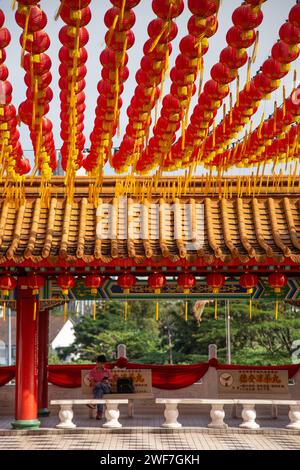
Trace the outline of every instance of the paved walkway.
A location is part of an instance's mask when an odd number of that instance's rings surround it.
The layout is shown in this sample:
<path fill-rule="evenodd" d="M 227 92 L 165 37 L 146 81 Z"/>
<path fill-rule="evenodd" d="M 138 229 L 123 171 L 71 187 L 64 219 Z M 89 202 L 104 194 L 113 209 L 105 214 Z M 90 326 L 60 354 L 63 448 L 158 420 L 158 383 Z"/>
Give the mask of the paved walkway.
<path fill-rule="evenodd" d="M 123 429 L 109 430 L 102 427 L 103 422 L 92 420 L 83 415 L 78 415 L 74 420 L 78 427 L 70 431 L 56 429 L 55 425 L 59 422 L 55 414 L 41 420 L 41 429 L 33 431 L 18 431 L 12 430 L 10 424 L 13 419 L 12 417 L 1 417 L 0 422 L 0 450 L 121 450 L 277 450 L 300 450 L 300 431 L 288 430 L 284 428 L 288 422 L 287 417 L 281 416 L 277 419 L 266 417 L 256 420 L 261 424 L 261 429 L 254 431 L 245 430 L 238 427 L 241 422 L 240 419 L 226 419 L 230 427 L 226 430 L 218 430 L 206 428 L 210 418 L 206 415 L 189 415 L 181 413 L 180 420 L 184 427 L 177 430 L 169 430 L 158 427 L 163 423 L 163 415 L 140 415 L 132 419 L 122 415 L 120 419 L 123 425 Z"/>

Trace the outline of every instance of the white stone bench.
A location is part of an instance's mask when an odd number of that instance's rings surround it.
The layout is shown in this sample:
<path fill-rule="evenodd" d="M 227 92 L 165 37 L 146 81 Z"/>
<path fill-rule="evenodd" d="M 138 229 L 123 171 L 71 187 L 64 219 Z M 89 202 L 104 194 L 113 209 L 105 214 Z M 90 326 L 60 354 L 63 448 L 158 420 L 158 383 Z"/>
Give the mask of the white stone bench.
<path fill-rule="evenodd" d="M 118 428 L 123 427 L 119 421 L 120 412 L 118 408 L 119 404 L 128 404 L 128 399 L 105 399 L 71 399 L 55 400 L 51 400 L 50 405 L 59 405 L 60 407 L 59 415 L 60 423 L 56 425 L 57 428 L 66 429 L 72 429 L 77 427 L 73 422 L 73 405 L 86 405 L 93 404 L 91 405 L 104 404 L 105 406 L 105 415 L 106 421 L 103 425 L 103 427 L 112 428 Z"/>
<path fill-rule="evenodd" d="M 178 405 L 211 405 L 210 415 L 212 420 L 208 426 L 214 428 L 226 428 L 228 427 L 224 420 L 225 416 L 224 405 L 242 405 L 243 407 L 242 415 L 243 423 L 239 425 L 241 428 L 252 429 L 257 429 L 261 426 L 256 422 L 256 414 L 255 405 L 271 405 L 275 406 L 282 405 L 289 406 L 289 416 L 290 422 L 287 426 L 287 428 L 300 430 L 300 400 L 279 400 L 227 399 L 186 399 L 182 398 L 176 399 L 171 399 L 157 398 L 156 403 L 165 405 L 164 415 L 165 417 L 165 421 L 162 425 L 163 427 L 172 428 L 178 428 L 182 426 L 177 419 L 179 415 L 178 409 Z"/>
<path fill-rule="evenodd" d="M 154 399 L 154 394 L 149 392 L 144 392 L 142 393 L 127 393 L 129 394 L 124 393 L 120 394 L 121 393 L 115 393 L 105 394 L 104 393 L 103 398 L 108 399 L 127 399 L 128 401 L 128 417 L 133 418 L 134 414 L 134 401 L 139 400 L 145 400 Z"/>
<path fill-rule="evenodd" d="M 164 404 L 165 406 L 164 414 L 165 418 L 165 422 L 161 426 L 168 428 L 178 428 L 182 426 L 177 420 L 179 414 L 178 409 L 178 405 L 211 405 L 211 409 L 210 414 L 212 421 L 207 426 L 214 428 L 224 429 L 228 427 L 228 425 L 224 423 L 225 412 L 224 411 L 224 405 L 229 404 L 233 405 L 235 400 L 227 399 L 220 400 L 218 399 L 191 399 L 193 398 L 186 399 L 182 398 L 176 399 L 167 399 L 159 398 L 155 400 L 157 404 Z"/>

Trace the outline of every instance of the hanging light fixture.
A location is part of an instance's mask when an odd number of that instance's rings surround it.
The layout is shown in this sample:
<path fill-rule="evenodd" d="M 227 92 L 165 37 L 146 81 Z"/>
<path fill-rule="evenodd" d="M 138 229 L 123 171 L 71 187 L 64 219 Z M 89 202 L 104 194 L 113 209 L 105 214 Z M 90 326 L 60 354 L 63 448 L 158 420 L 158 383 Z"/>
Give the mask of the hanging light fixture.
<path fill-rule="evenodd" d="M 117 284 L 121 287 L 123 291 L 126 295 L 130 293 L 130 289 L 136 284 L 136 277 L 133 275 L 129 273 L 124 273 L 118 277 Z M 129 302 L 125 301 L 124 308 L 124 317 L 125 321 L 127 320 L 128 312 L 128 303 Z"/>
<path fill-rule="evenodd" d="M 11 291 L 12 291 L 16 288 L 17 284 L 17 283 L 16 279 L 8 274 L 6 274 L 0 277 L 0 287 L 1 295 L 4 299 L 3 308 L 3 319 L 5 322 L 6 318 L 6 302 L 9 297 Z"/>
<path fill-rule="evenodd" d="M 91 290 L 91 294 L 95 297 L 93 304 L 93 319 L 96 320 L 96 297 L 98 290 L 103 284 L 105 279 L 104 277 L 97 274 L 92 274 L 85 277 L 85 286 Z"/>
<path fill-rule="evenodd" d="M 194 275 L 190 273 L 184 273 L 179 275 L 177 280 L 178 286 L 182 289 L 184 294 L 186 295 L 190 293 L 191 289 L 196 285 L 196 279 Z M 188 321 L 188 303 L 189 302 L 185 301 L 185 314 L 184 312 L 185 321 Z"/>
<path fill-rule="evenodd" d="M 152 289 L 153 289 L 155 294 L 160 294 L 161 290 L 166 283 L 166 278 L 163 274 L 155 272 L 148 277 L 148 286 Z M 156 309 L 155 316 L 157 322 L 159 319 L 159 304 L 157 300 L 156 305 Z"/>
<path fill-rule="evenodd" d="M 40 288 L 44 287 L 45 282 L 45 278 L 41 276 L 34 273 L 27 276 L 27 285 L 31 290 L 32 288 L 32 295 L 35 296 L 34 307 L 33 319 L 36 320 L 37 308 L 37 303 L 39 298 L 39 294 Z"/>
<path fill-rule="evenodd" d="M 212 289 L 213 294 L 217 294 L 219 293 L 221 288 L 224 286 L 225 282 L 226 279 L 224 275 L 220 273 L 215 272 L 210 274 L 206 277 L 206 282 L 208 286 Z M 217 299 L 215 299 L 215 313 L 214 317 L 216 321 L 218 318 Z"/>
<path fill-rule="evenodd" d="M 252 294 L 254 289 L 257 285 L 259 281 L 257 276 L 251 273 L 244 273 L 240 278 L 239 280 L 239 284 L 245 289 L 246 289 L 248 294 Z M 249 318 L 251 321 L 252 317 L 252 298 L 250 298 L 249 303 Z"/>
<path fill-rule="evenodd" d="M 278 272 L 273 272 L 268 278 L 269 285 L 274 289 L 274 292 L 277 297 L 280 294 L 282 289 L 287 285 L 288 281 L 287 277 L 283 274 Z M 276 298 L 275 309 L 275 319 L 278 320 L 279 304 L 278 298 L 277 300 Z"/>
<path fill-rule="evenodd" d="M 57 282 L 62 291 L 62 295 L 63 294 L 65 298 L 64 307 L 64 321 L 66 321 L 67 317 L 67 297 L 69 293 L 69 290 L 73 288 L 75 284 L 75 278 L 69 274 L 62 274 L 64 275 L 59 275 L 57 279 Z"/>

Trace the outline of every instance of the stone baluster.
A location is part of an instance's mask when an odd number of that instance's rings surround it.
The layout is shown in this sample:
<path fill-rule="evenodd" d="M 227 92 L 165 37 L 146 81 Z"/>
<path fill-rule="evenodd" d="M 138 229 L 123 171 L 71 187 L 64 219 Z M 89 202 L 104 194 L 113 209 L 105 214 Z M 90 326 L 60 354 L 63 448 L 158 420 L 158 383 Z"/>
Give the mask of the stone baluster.
<path fill-rule="evenodd" d="M 179 415 L 178 408 L 178 404 L 176 403 L 165 403 L 165 409 L 164 411 L 165 421 L 162 425 L 163 427 L 170 428 L 179 428 L 183 425 L 177 421 L 177 419 Z"/>

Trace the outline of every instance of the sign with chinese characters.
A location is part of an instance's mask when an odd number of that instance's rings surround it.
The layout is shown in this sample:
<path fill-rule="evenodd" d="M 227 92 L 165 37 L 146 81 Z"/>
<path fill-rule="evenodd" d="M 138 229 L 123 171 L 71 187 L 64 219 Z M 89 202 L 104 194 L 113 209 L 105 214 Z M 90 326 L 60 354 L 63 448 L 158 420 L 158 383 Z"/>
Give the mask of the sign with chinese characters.
<path fill-rule="evenodd" d="M 112 376 L 111 387 L 111 393 L 117 393 L 117 382 L 118 378 L 132 378 L 134 387 L 135 393 L 152 393 L 152 371 L 149 369 L 111 369 Z M 88 376 L 89 372 L 88 370 L 82 370 L 82 394 L 91 396 L 92 390 L 89 384 Z"/>
<path fill-rule="evenodd" d="M 288 389 L 288 370 L 255 370 L 251 369 L 247 370 L 229 369 L 218 371 L 218 389 L 219 395 L 223 395 L 223 394 L 235 396 L 240 395 L 248 395 L 249 398 L 252 395 L 262 395 L 266 397 L 268 395 L 278 395 L 280 396 L 289 394 Z"/>

